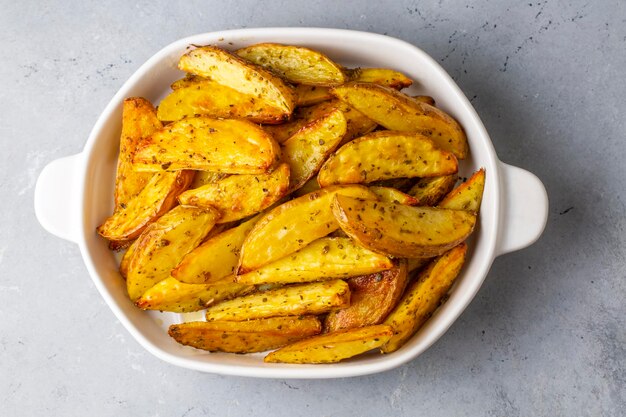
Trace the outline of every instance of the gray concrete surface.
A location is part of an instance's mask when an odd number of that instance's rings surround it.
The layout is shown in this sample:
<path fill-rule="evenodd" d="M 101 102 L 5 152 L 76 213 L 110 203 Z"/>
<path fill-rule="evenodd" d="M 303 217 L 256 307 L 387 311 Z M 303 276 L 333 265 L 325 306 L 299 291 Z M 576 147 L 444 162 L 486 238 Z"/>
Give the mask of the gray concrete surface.
<path fill-rule="evenodd" d="M 290 415 L 295 416 L 399 415 L 414 416 L 626 416 L 625 374 L 626 180 L 626 3 L 622 1 L 449 1 L 305 2 L 289 1 L 86 2 L 4 1 L 0 1 L 0 116 L 0 266 L 0 416 L 204 416 Z M 481 114 L 502 160 L 532 170 L 545 182 L 551 199 L 550 219 L 543 238 L 531 248 L 497 259 L 479 295 L 450 331 L 424 355 L 399 369 L 368 377 L 326 381 L 260 380 L 203 374 L 169 366 L 144 351 L 115 319 L 90 281 L 77 248 L 42 231 L 33 214 L 33 189 L 37 175 L 47 161 L 80 151 L 96 118 L 117 89 L 136 68 L 161 47 L 186 35 L 220 29 L 265 26 L 312 26 L 348 28 L 384 33 L 412 42 L 431 54 L 450 72 Z"/>

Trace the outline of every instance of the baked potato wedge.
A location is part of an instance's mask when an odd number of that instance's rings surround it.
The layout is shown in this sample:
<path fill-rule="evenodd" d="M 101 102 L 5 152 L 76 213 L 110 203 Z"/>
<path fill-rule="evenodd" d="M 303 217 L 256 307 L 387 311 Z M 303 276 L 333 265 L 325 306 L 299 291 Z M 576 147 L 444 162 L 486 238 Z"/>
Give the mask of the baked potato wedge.
<path fill-rule="evenodd" d="M 290 182 L 290 165 L 282 162 L 275 170 L 268 174 L 231 175 L 214 183 L 205 185 L 195 189 L 187 190 L 178 196 L 179 204 L 201 207 L 212 207 L 218 209 L 221 214 L 218 223 L 225 223 L 239 220 L 259 212 L 270 206 L 287 194 Z"/>
<path fill-rule="evenodd" d="M 268 71 L 223 49 L 212 46 L 203 46 L 192 50 L 181 57 L 178 64 L 179 69 L 192 74 L 207 78 L 215 82 L 264 101 L 269 105 L 283 112 L 288 116 L 292 113 L 295 107 L 296 98 L 293 89 L 279 77 Z"/>
<path fill-rule="evenodd" d="M 453 190 L 439 203 L 439 207 L 449 209 L 472 211 L 472 212 L 479 213 L 485 182 L 485 169 L 482 168 L 477 171 L 466 181 Z"/>
<path fill-rule="evenodd" d="M 242 244 L 245 238 L 262 215 L 258 215 L 237 226 L 212 237 L 184 256 L 182 260 L 171 272 L 172 276 L 183 282 L 193 284 L 202 284 L 215 282 L 234 274 L 238 263 Z"/>
<path fill-rule="evenodd" d="M 298 189 L 294 191 L 292 195 L 295 197 L 300 197 L 306 194 L 316 191 L 320 189 L 319 185 L 317 181 L 317 177 L 315 176 L 310 179 Z"/>
<path fill-rule="evenodd" d="M 305 126 L 284 142 L 282 146 L 282 156 L 284 161 L 288 163 L 291 174 L 289 181 L 289 190 L 293 191 L 304 185 L 311 177 L 315 175 L 329 155 L 338 147 L 346 132 L 347 125 L 346 120 L 341 110 L 335 110 Z"/>
<path fill-rule="evenodd" d="M 275 363 L 334 363 L 366 352 L 384 345 L 391 338 L 393 331 L 391 327 L 384 325 L 377 325 L 358 328 L 341 330 L 336 332 L 315 336 L 293 343 L 270 353 L 264 358 L 264 362 Z"/>
<path fill-rule="evenodd" d="M 219 213 L 214 208 L 202 209 L 194 207 L 177 206 L 148 226 L 134 244 L 133 255 L 128 265 L 127 288 L 130 299 L 135 302 L 149 289 L 159 282 L 169 277 L 172 270 L 186 254 L 198 246 L 209 232 L 219 218 Z"/>
<path fill-rule="evenodd" d="M 177 204 L 176 199 L 179 194 L 187 189 L 193 178 L 193 171 L 179 171 L 177 172 L 164 172 L 154 174 L 140 193 L 122 206 L 101 225 L 97 229 L 98 233 L 110 241 L 112 249 L 118 249 L 130 244 L 130 241 L 138 237 L 147 226 Z"/>
<path fill-rule="evenodd" d="M 431 140 L 421 134 L 392 131 L 378 131 L 356 139 L 346 144 L 336 151 L 324 164 L 318 173 L 318 182 L 322 188 L 335 184 L 345 184 L 368 183 L 381 180 L 406 177 L 428 177 L 446 175 L 456 173 L 458 169 L 458 163 L 456 158 L 452 153 L 436 148 Z"/>
<path fill-rule="evenodd" d="M 402 73 L 394 70 L 383 68 L 358 68 L 350 70 L 350 77 L 351 81 L 371 83 L 377 84 L 398 90 L 411 86 L 413 82 L 412 80 Z"/>
<path fill-rule="evenodd" d="M 304 107 L 313 105 L 334 98 L 330 92 L 330 88 L 326 87 L 306 85 L 301 84 L 296 86 L 295 89 L 297 107 Z"/>
<path fill-rule="evenodd" d="M 176 278 L 170 277 L 159 282 L 145 292 L 135 303 L 136 306 L 144 310 L 155 310 L 182 313 L 192 312 L 202 310 L 215 303 L 249 293 L 256 288 L 252 285 L 234 283 L 231 276 L 218 282 L 207 284 L 189 284 L 178 281 Z"/>
<path fill-rule="evenodd" d="M 206 321 L 244 321 L 252 319 L 298 315 L 320 314 L 349 305 L 350 301 L 350 291 L 347 283 L 341 280 L 327 281 L 282 287 L 248 295 L 225 301 L 209 307 L 206 312 Z"/>
<path fill-rule="evenodd" d="M 254 270 L 299 250 L 315 240 L 325 236 L 339 228 L 331 209 L 331 202 L 335 194 L 349 195 L 357 198 L 376 199 L 375 195 L 364 186 L 337 186 L 322 189 L 287 202 L 271 210 L 260 219 L 246 238 L 242 246 L 237 275 L 241 275 Z"/>
<path fill-rule="evenodd" d="M 268 264 L 258 269 L 236 277 L 236 282 L 252 284 L 280 283 L 284 284 L 317 281 L 375 273 L 389 269 L 393 266 L 393 262 L 387 257 L 359 246 L 351 238 L 331 238 L 327 237 L 319 239 L 290 255 Z"/>
<path fill-rule="evenodd" d="M 420 95 L 416 96 L 411 97 L 416 101 L 428 104 L 432 106 L 435 106 L 435 101 L 433 97 L 424 95 Z"/>
<path fill-rule="evenodd" d="M 420 205 L 419 200 L 412 196 L 404 193 L 394 188 L 389 187 L 375 186 L 370 186 L 369 188 L 373 193 L 377 195 L 378 199 L 383 202 L 395 203 L 412 206 Z"/>
<path fill-rule="evenodd" d="M 319 333 L 321 328 L 319 320 L 313 316 L 298 317 L 279 317 L 251 320 L 243 322 L 216 321 L 210 322 L 190 322 L 171 325 L 167 333 L 180 344 L 204 350 L 237 353 L 247 353 L 267 351 Z"/>
<path fill-rule="evenodd" d="M 397 306 L 389 315 L 383 324 L 393 327 L 393 336 L 381 349 L 383 353 L 393 352 L 400 348 L 429 319 L 451 287 L 459 273 L 464 263 L 468 245 L 462 243 L 431 262 L 427 268 L 420 273 L 416 280 L 411 283 Z"/>
<path fill-rule="evenodd" d="M 132 163 L 132 158 L 139 143 L 154 132 L 162 127 L 162 123 L 156 118 L 156 109 L 146 98 L 126 98 L 123 103 L 122 114 L 122 127 L 114 193 L 115 211 L 119 210 L 126 206 L 132 198 L 139 194 L 154 174 L 148 173 L 135 172 Z"/>
<path fill-rule="evenodd" d="M 349 236 L 368 249 L 391 256 L 406 258 L 416 258 L 438 256 L 465 240 L 473 231 L 476 221 L 476 214 L 471 212 L 427 207 L 413 207 L 399 204 L 359 199 L 343 195 L 333 195 L 332 211 L 342 230 Z"/>
<path fill-rule="evenodd" d="M 202 170 L 228 174 L 262 174 L 271 171 L 280 159 L 280 148 L 270 135 L 258 126 L 245 120 L 225 119 L 214 119 L 204 116 L 185 119 L 172 123 L 142 141 L 133 158 L 134 167 L 138 171 L 173 171 L 185 169 Z"/>
<path fill-rule="evenodd" d="M 324 328 L 326 332 L 333 332 L 343 329 L 360 327 L 382 323 L 388 315 L 395 307 L 401 297 L 408 282 L 408 272 L 407 261 L 403 259 L 398 261 L 394 267 L 388 270 L 352 278 L 347 281 L 351 291 L 350 306 L 343 309 L 331 311 L 326 317 Z"/>
<path fill-rule="evenodd" d="M 212 184 L 222 179 L 226 178 L 230 174 L 225 174 L 216 172 L 208 171 L 195 171 L 195 175 L 191 185 L 189 188 L 192 189 L 198 188 L 204 185 L 208 184 Z"/>
<path fill-rule="evenodd" d="M 436 206 L 454 187 L 458 178 L 457 174 L 448 175 L 426 178 L 420 178 L 407 193 L 419 200 L 419 205 L 424 206 Z"/>
<path fill-rule="evenodd" d="M 422 268 L 428 264 L 432 259 L 433 258 L 409 258 L 407 259 L 408 263 L 408 268 L 409 274 Z"/>
<path fill-rule="evenodd" d="M 342 84 L 348 80 L 342 67 L 320 52 L 304 47 L 271 43 L 260 43 L 236 50 L 236 54 L 243 58 L 282 76 L 291 83 L 320 86 L 333 86 Z"/>
<path fill-rule="evenodd" d="M 333 95 L 361 112 L 367 117 L 388 129 L 407 132 L 417 132 L 430 138 L 439 148 L 453 153 L 460 159 L 464 159 L 468 153 L 468 146 L 467 139 L 463 130 L 456 120 L 441 110 L 423 102 L 415 100 L 393 89 L 375 84 L 370 83 L 352 82 L 332 89 Z"/>
<path fill-rule="evenodd" d="M 126 279 L 128 271 L 128 266 L 133 255 L 136 241 L 135 239 L 128 247 L 122 257 L 120 261 L 119 270 L 120 274 L 124 280 Z"/>

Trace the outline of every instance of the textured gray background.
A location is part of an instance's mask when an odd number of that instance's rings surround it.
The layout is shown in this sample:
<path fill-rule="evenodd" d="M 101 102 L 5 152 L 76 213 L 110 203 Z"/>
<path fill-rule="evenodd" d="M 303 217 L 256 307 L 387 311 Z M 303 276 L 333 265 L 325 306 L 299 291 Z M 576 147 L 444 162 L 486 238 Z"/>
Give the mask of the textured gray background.
<path fill-rule="evenodd" d="M 333 2 L 313 1 L 146 1 L 132 6 L 125 1 L 88 3 L 75 0 L 60 2 L 0 1 L 0 138 L 0 268 L 0 415 L 245 416 L 255 415 L 334 416 L 356 415 L 503 416 L 626 416 L 625 376 L 625 222 L 626 6 L 624 1 L 537 1 L 516 2 L 417 1 Z M 535 172 L 545 183 L 551 199 L 550 219 L 543 238 L 531 248 L 497 259 L 479 295 L 450 331 L 424 355 L 399 369 L 368 377 L 340 380 L 312 381 L 259 380 L 202 374 L 170 366 L 144 352 L 115 319 L 90 281 L 76 247 L 44 232 L 33 217 L 33 188 L 40 169 L 53 159 L 80 151 L 94 122 L 116 90 L 148 57 L 170 42 L 187 35 L 221 29 L 265 26 L 313 26 L 347 28 L 384 33 L 412 42 L 431 54 L 449 71 L 480 113 L 502 160 Z"/>

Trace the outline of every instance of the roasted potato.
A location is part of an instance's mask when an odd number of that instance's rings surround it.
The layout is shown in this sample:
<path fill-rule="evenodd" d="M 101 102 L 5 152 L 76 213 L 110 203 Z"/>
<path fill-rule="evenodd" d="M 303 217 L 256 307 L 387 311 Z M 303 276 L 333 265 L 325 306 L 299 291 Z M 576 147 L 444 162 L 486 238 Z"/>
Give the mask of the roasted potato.
<path fill-rule="evenodd" d="M 404 193 L 394 188 L 389 187 L 375 186 L 370 186 L 369 189 L 377 196 L 380 201 L 394 203 L 402 204 L 412 206 L 420 205 L 419 200 L 412 196 Z"/>
<path fill-rule="evenodd" d="M 178 343 L 209 351 L 216 351 L 236 353 L 247 353 L 267 351 L 319 333 L 321 328 L 319 320 L 314 316 L 293 316 L 291 317 L 279 317 L 251 320 L 243 322 L 216 321 L 208 322 L 190 322 L 171 325 L 168 332 Z"/>
<path fill-rule="evenodd" d="M 208 184 L 212 184 L 229 176 L 229 174 L 225 174 L 216 172 L 208 171 L 194 171 L 195 173 L 194 178 L 189 188 L 193 189 L 198 188 L 204 185 Z"/>
<path fill-rule="evenodd" d="M 341 86 L 333 88 L 331 92 L 338 98 L 358 110 L 370 119 L 390 130 L 420 133 L 430 138 L 441 149 L 452 152 L 460 159 L 466 158 L 468 151 L 467 139 L 461 126 L 450 116 L 441 110 L 423 102 L 415 100 L 393 89 L 375 84 L 369 83 L 352 82 Z"/>
<path fill-rule="evenodd" d="M 308 338 L 286 346 L 270 353 L 265 357 L 264 362 L 303 363 L 334 363 L 360 354 L 384 345 L 391 338 L 393 331 L 391 327 L 384 325 L 371 326 L 344 330 Z"/>
<path fill-rule="evenodd" d="M 435 106 L 435 101 L 433 97 L 429 96 L 421 95 L 417 95 L 419 96 L 414 96 L 412 97 L 414 100 L 428 104 L 432 106 Z"/>
<path fill-rule="evenodd" d="M 298 107 L 304 107 L 313 105 L 325 101 L 329 100 L 334 97 L 330 92 L 330 88 L 326 87 L 305 85 L 299 85 L 295 87 L 296 98 L 297 96 L 296 102 Z"/>
<path fill-rule="evenodd" d="M 317 179 L 316 175 L 310 179 L 301 187 L 293 192 L 292 195 L 295 197 L 300 197 L 306 194 L 316 191 L 320 189 Z"/>
<path fill-rule="evenodd" d="M 389 258 L 359 246 L 351 238 L 327 238 L 319 239 L 290 255 L 268 264 L 258 269 L 236 277 L 236 282 L 249 284 L 282 283 L 292 283 L 307 282 L 362 275 L 383 271 L 391 268 L 393 264 Z"/>
<path fill-rule="evenodd" d="M 419 205 L 424 206 L 434 206 L 454 188 L 458 178 L 457 174 L 448 175 L 426 178 L 420 178 L 407 193 L 419 200 Z"/>
<path fill-rule="evenodd" d="M 277 143 L 262 129 L 253 123 L 243 120 L 228 119 L 220 120 L 202 116 L 180 120 L 168 125 L 141 142 L 133 158 L 134 168 L 139 171 L 172 171 L 186 169 L 204 170 L 230 174 L 263 174 L 271 171 L 280 160 L 280 149 Z"/>
<path fill-rule="evenodd" d="M 341 280 L 334 280 L 330 281 L 319 282 L 282 287 L 244 296 L 227 301 L 222 302 L 208 308 L 206 312 L 206 321 L 244 321 L 252 319 L 296 315 L 320 314 L 325 313 L 334 309 L 346 307 L 350 302 L 350 291 L 347 283 Z"/>
<path fill-rule="evenodd" d="M 408 87 L 414 82 L 405 75 L 397 71 L 383 68 L 357 68 L 350 70 L 350 77 L 351 81 L 372 83 L 384 86 L 398 90 Z"/>
<path fill-rule="evenodd" d="M 477 213 L 480 209 L 485 182 L 485 170 L 482 168 L 474 173 L 468 180 L 452 191 L 439 203 L 439 207 L 449 209 L 473 211 Z"/>
<path fill-rule="evenodd" d="M 408 269 L 406 260 L 399 260 L 396 266 L 388 270 L 352 278 L 347 281 L 351 291 L 350 306 L 343 309 L 332 311 L 327 315 L 324 326 L 326 332 L 333 332 L 343 329 L 379 324 L 383 322 L 390 311 L 394 309 L 408 282 Z"/>
<path fill-rule="evenodd" d="M 458 161 L 452 153 L 436 148 L 431 140 L 421 134 L 390 131 L 380 131 L 366 135 L 346 144 L 336 151 L 324 164 L 318 173 L 318 182 L 322 188 L 334 184 L 345 184 L 368 183 L 381 180 L 406 177 L 428 177 L 452 174 L 458 171 Z"/>
<path fill-rule="evenodd" d="M 476 220 L 476 214 L 471 212 L 425 207 L 412 207 L 400 204 L 361 200 L 343 195 L 335 195 L 332 204 L 332 210 L 335 218 L 344 232 L 363 246 L 374 251 L 396 257 L 414 258 L 438 256 L 465 240 L 473 230 Z"/>
<path fill-rule="evenodd" d="M 391 353 L 400 348 L 430 317 L 440 304 L 442 299 L 448 292 L 459 273 L 464 263 L 467 249 L 466 243 L 462 243 L 430 263 L 428 267 L 420 273 L 417 279 L 411 283 L 397 306 L 389 315 L 384 323 L 393 328 L 393 337 L 380 349 L 385 353 Z"/>
<path fill-rule="evenodd" d="M 128 266 L 127 283 L 128 294 L 132 301 L 136 301 L 147 290 L 160 281 L 169 277 L 172 270 L 186 254 L 198 246 L 209 232 L 219 218 L 219 213 L 214 209 L 202 209 L 194 207 L 177 206 L 146 228 L 134 245 L 133 254 Z"/>

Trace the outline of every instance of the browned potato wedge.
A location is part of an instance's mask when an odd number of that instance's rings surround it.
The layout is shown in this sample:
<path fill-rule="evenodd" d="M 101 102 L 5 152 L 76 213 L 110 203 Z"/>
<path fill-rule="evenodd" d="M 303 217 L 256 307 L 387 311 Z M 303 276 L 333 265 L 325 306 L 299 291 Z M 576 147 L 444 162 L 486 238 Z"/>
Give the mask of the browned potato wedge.
<path fill-rule="evenodd" d="M 158 116 L 159 120 L 168 122 L 198 115 L 204 115 L 216 118 L 243 118 L 258 123 L 280 123 L 288 119 L 290 114 L 286 109 L 275 107 L 256 95 L 245 94 L 234 89 L 209 80 L 191 82 L 189 86 L 176 89 L 161 101 L 158 108 Z"/>
<path fill-rule="evenodd" d="M 305 85 L 302 84 L 295 87 L 295 89 L 297 106 L 300 107 L 310 106 L 328 100 L 332 99 L 332 95 L 328 87 L 315 86 Z"/>
<path fill-rule="evenodd" d="M 336 194 L 348 195 L 358 198 L 376 199 L 375 195 L 364 186 L 337 186 L 322 189 L 287 202 L 273 209 L 263 216 L 248 235 L 243 244 L 237 274 L 239 275 L 252 271 L 301 249 L 313 241 L 329 234 L 339 227 L 331 210 L 332 197 Z"/>
<path fill-rule="evenodd" d="M 457 210 L 453 210 L 425 207 L 412 207 L 399 204 L 362 200 L 343 195 L 335 195 L 332 205 L 333 214 L 343 231 L 364 247 L 385 254 L 398 257 L 411 258 L 438 256 L 465 240 L 472 233 L 476 220 L 475 213 Z"/>
<path fill-rule="evenodd" d="M 305 126 L 283 143 L 282 148 L 283 160 L 289 164 L 291 175 L 289 181 L 289 190 L 293 191 L 301 187 L 308 180 L 315 175 L 329 155 L 337 148 L 346 132 L 347 125 L 346 120 L 341 110 L 335 110 L 327 115 Z"/>
<path fill-rule="evenodd" d="M 327 86 L 333 86 L 343 84 L 347 79 L 342 67 L 320 52 L 303 47 L 270 43 L 260 43 L 243 48 L 236 51 L 237 55 L 282 76 L 289 81 L 296 84 Z"/>
<path fill-rule="evenodd" d="M 125 242 L 130 245 L 130 240 L 137 238 L 148 225 L 173 207 L 176 203 L 176 197 L 188 187 L 193 178 L 193 171 L 181 171 L 177 172 L 165 172 L 154 174 L 141 192 L 118 210 L 101 225 L 96 229 L 99 234 L 109 240 L 114 248 L 125 247 Z"/>
<path fill-rule="evenodd" d="M 136 240 L 131 244 L 129 245 L 126 251 L 123 255 L 120 261 L 119 270 L 120 274 L 124 280 L 125 279 L 126 279 L 128 271 L 128 266 L 133 255 L 135 246 Z"/>
<path fill-rule="evenodd" d="M 384 345 L 391 337 L 393 333 L 391 327 L 384 325 L 371 326 L 352 329 L 347 329 L 322 335 L 316 336 L 293 343 L 268 354 L 264 359 L 265 362 L 270 362 L 296 363 L 300 364 L 307 363 L 334 363 L 355 356 Z"/>
<path fill-rule="evenodd" d="M 382 323 L 388 314 L 394 309 L 408 282 L 407 260 L 400 260 L 396 266 L 386 271 L 355 277 L 348 280 L 351 293 L 351 301 L 349 307 L 339 310 L 331 311 L 327 316 L 325 322 L 325 331 L 332 332 L 342 329 L 360 327 Z"/>
<path fill-rule="evenodd" d="M 317 177 L 315 176 L 308 180 L 302 187 L 298 189 L 293 192 L 293 196 L 298 197 L 316 191 L 320 189 L 319 185 L 317 181 Z"/>
<path fill-rule="evenodd" d="M 409 258 L 408 260 L 407 258 L 408 264 L 408 269 L 409 273 L 413 272 L 422 268 L 432 260 L 432 258 Z"/>
<path fill-rule="evenodd" d="M 139 194 L 154 174 L 135 172 L 132 165 L 132 158 L 139 143 L 154 132 L 162 127 L 161 122 L 157 119 L 155 107 L 147 100 L 143 98 L 128 98 L 124 100 L 122 114 L 122 127 L 115 185 L 115 211 L 121 209 L 127 205 L 133 197 Z"/>
<path fill-rule="evenodd" d="M 304 317 L 280 317 L 252 320 L 244 322 L 215 321 L 211 322 L 190 322 L 171 325 L 168 332 L 178 343 L 209 351 L 218 351 L 236 353 L 247 353 L 267 351 L 319 333 L 321 328 L 319 320 L 313 316 Z"/>
<path fill-rule="evenodd" d="M 211 238 L 187 254 L 171 273 L 172 276 L 185 283 L 196 284 L 212 283 L 230 275 L 233 275 L 237 266 L 242 245 L 245 238 L 260 218 L 261 214 L 233 228 Z"/>
<path fill-rule="evenodd" d="M 468 153 L 468 145 L 466 136 L 460 125 L 450 116 L 441 110 L 423 102 L 417 101 L 393 89 L 375 84 L 369 83 L 358 83 L 351 82 L 339 87 L 335 87 L 332 92 L 335 96 L 361 112 L 367 117 L 388 129 L 409 132 L 417 132 L 427 136 L 441 149 L 452 152 L 460 159 L 464 159 Z"/>
<path fill-rule="evenodd" d="M 231 175 L 212 184 L 207 184 L 201 187 L 189 190 L 179 195 L 178 199 L 181 204 L 202 207 L 212 207 L 218 209 L 222 215 L 217 223 L 225 223 L 239 220 L 261 211 L 278 201 L 286 194 L 289 187 L 290 177 L 290 166 L 284 162 L 269 174 Z"/>
<path fill-rule="evenodd" d="M 435 101 L 433 97 L 429 96 L 421 95 L 417 95 L 419 96 L 414 96 L 412 97 L 414 100 L 428 104 L 432 106 L 435 106 Z"/>
<path fill-rule="evenodd" d="M 351 81 L 364 82 L 378 84 L 398 90 L 408 87 L 414 82 L 405 75 L 397 71 L 383 68 L 358 68 L 350 71 Z"/>
<path fill-rule="evenodd" d="M 131 300 L 135 301 L 158 282 L 169 277 L 172 269 L 176 266 L 185 255 L 199 245 L 214 225 L 219 217 L 219 213 L 214 209 L 202 209 L 194 207 L 177 206 L 153 223 L 149 225 L 134 244 L 133 255 L 128 265 L 127 288 Z"/>
<path fill-rule="evenodd" d="M 370 183 L 370 186 L 376 186 L 394 188 L 405 193 L 408 192 L 417 180 L 416 178 L 393 178 L 395 179 L 390 179 L 377 181 Z"/>
<path fill-rule="evenodd" d="M 204 81 L 209 81 L 208 78 L 201 77 L 193 74 L 187 73 L 184 78 L 174 81 L 170 86 L 171 89 L 174 90 L 191 86 Z"/>
<path fill-rule="evenodd" d="M 483 167 L 472 175 L 472 177 L 451 192 L 439 203 L 439 207 L 449 209 L 473 211 L 477 213 L 480 209 L 485 182 L 485 171 Z"/>
<path fill-rule="evenodd" d="M 452 153 L 436 148 L 432 141 L 420 134 L 391 131 L 380 131 L 366 135 L 346 144 L 336 151 L 324 164 L 318 173 L 318 182 L 322 188 L 334 184 L 344 184 L 369 183 L 380 180 L 405 177 L 427 177 L 445 175 L 456 173 L 458 169 L 458 161 Z"/>
<path fill-rule="evenodd" d="M 219 120 L 201 116 L 181 120 L 168 125 L 155 133 L 141 143 L 133 158 L 136 171 L 152 171 L 192 169 L 234 174 L 262 174 L 272 170 L 280 158 L 280 147 L 262 128 L 248 121 L 231 119 Z"/>
<path fill-rule="evenodd" d="M 451 191 L 456 183 L 458 178 L 457 173 L 449 175 L 419 179 L 408 192 L 408 193 L 416 198 L 421 206 L 434 206 Z"/>
<path fill-rule="evenodd" d="M 239 284 L 232 281 L 232 276 L 221 281 L 209 284 L 189 284 L 181 282 L 171 276 L 159 282 L 145 292 L 135 303 L 140 308 L 146 310 L 157 310 L 181 313 L 192 312 L 202 310 L 213 304 L 224 300 L 233 298 L 253 291 L 255 287 L 251 285 Z"/>
<path fill-rule="evenodd" d="M 207 321 L 244 321 L 252 319 L 296 315 L 320 314 L 325 313 L 334 309 L 346 307 L 350 302 L 350 291 L 347 283 L 341 280 L 327 281 L 282 287 L 244 296 L 220 303 L 208 308 L 206 314 Z"/>
<path fill-rule="evenodd" d="M 420 273 L 417 279 L 410 284 L 398 305 L 389 315 L 384 323 L 393 328 L 393 337 L 380 349 L 385 353 L 393 352 L 400 348 L 430 317 L 440 304 L 443 297 L 447 294 L 463 266 L 467 249 L 466 243 L 462 243 L 435 260 L 424 270 Z"/>
<path fill-rule="evenodd" d="M 230 174 L 225 174 L 216 172 L 208 171 L 195 171 L 194 179 L 190 187 L 192 189 L 200 187 L 207 184 L 212 184 L 222 179 L 226 178 Z"/>
<path fill-rule="evenodd" d="M 290 115 L 295 107 L 295 95 L 292 88 L 279 77 L 225 50 L 211 46 L 203 46 L 190 51 L 180 58 L 178 66 L 181 70 L 210 79 L 215 82 L 234 89 L 244 94 L 253 96 L 266 102 L 270 105 Z"/>
<path fill-rule="evenodd" d="M 395 203 L 412 206 L 419 205 L 419 200 L 412 196 L 404 193 L 394 188 L 389 187 L 373 186 L 368 187 L 373 193 L 377 195 L 380 201 L 387 202 Z"/>
<path fill-rule="evenodd" d="M 383 271 L 391 268 L 393 264 L 389 258 L 359 246 L 349 238 L 327 238 L 319 239 L 292 254 L 253 271 L 236 277 L 236 281 L 240 283 L 256 284 L 275 283 L 295 283 L 317 281 L 368 274 Z"/>

